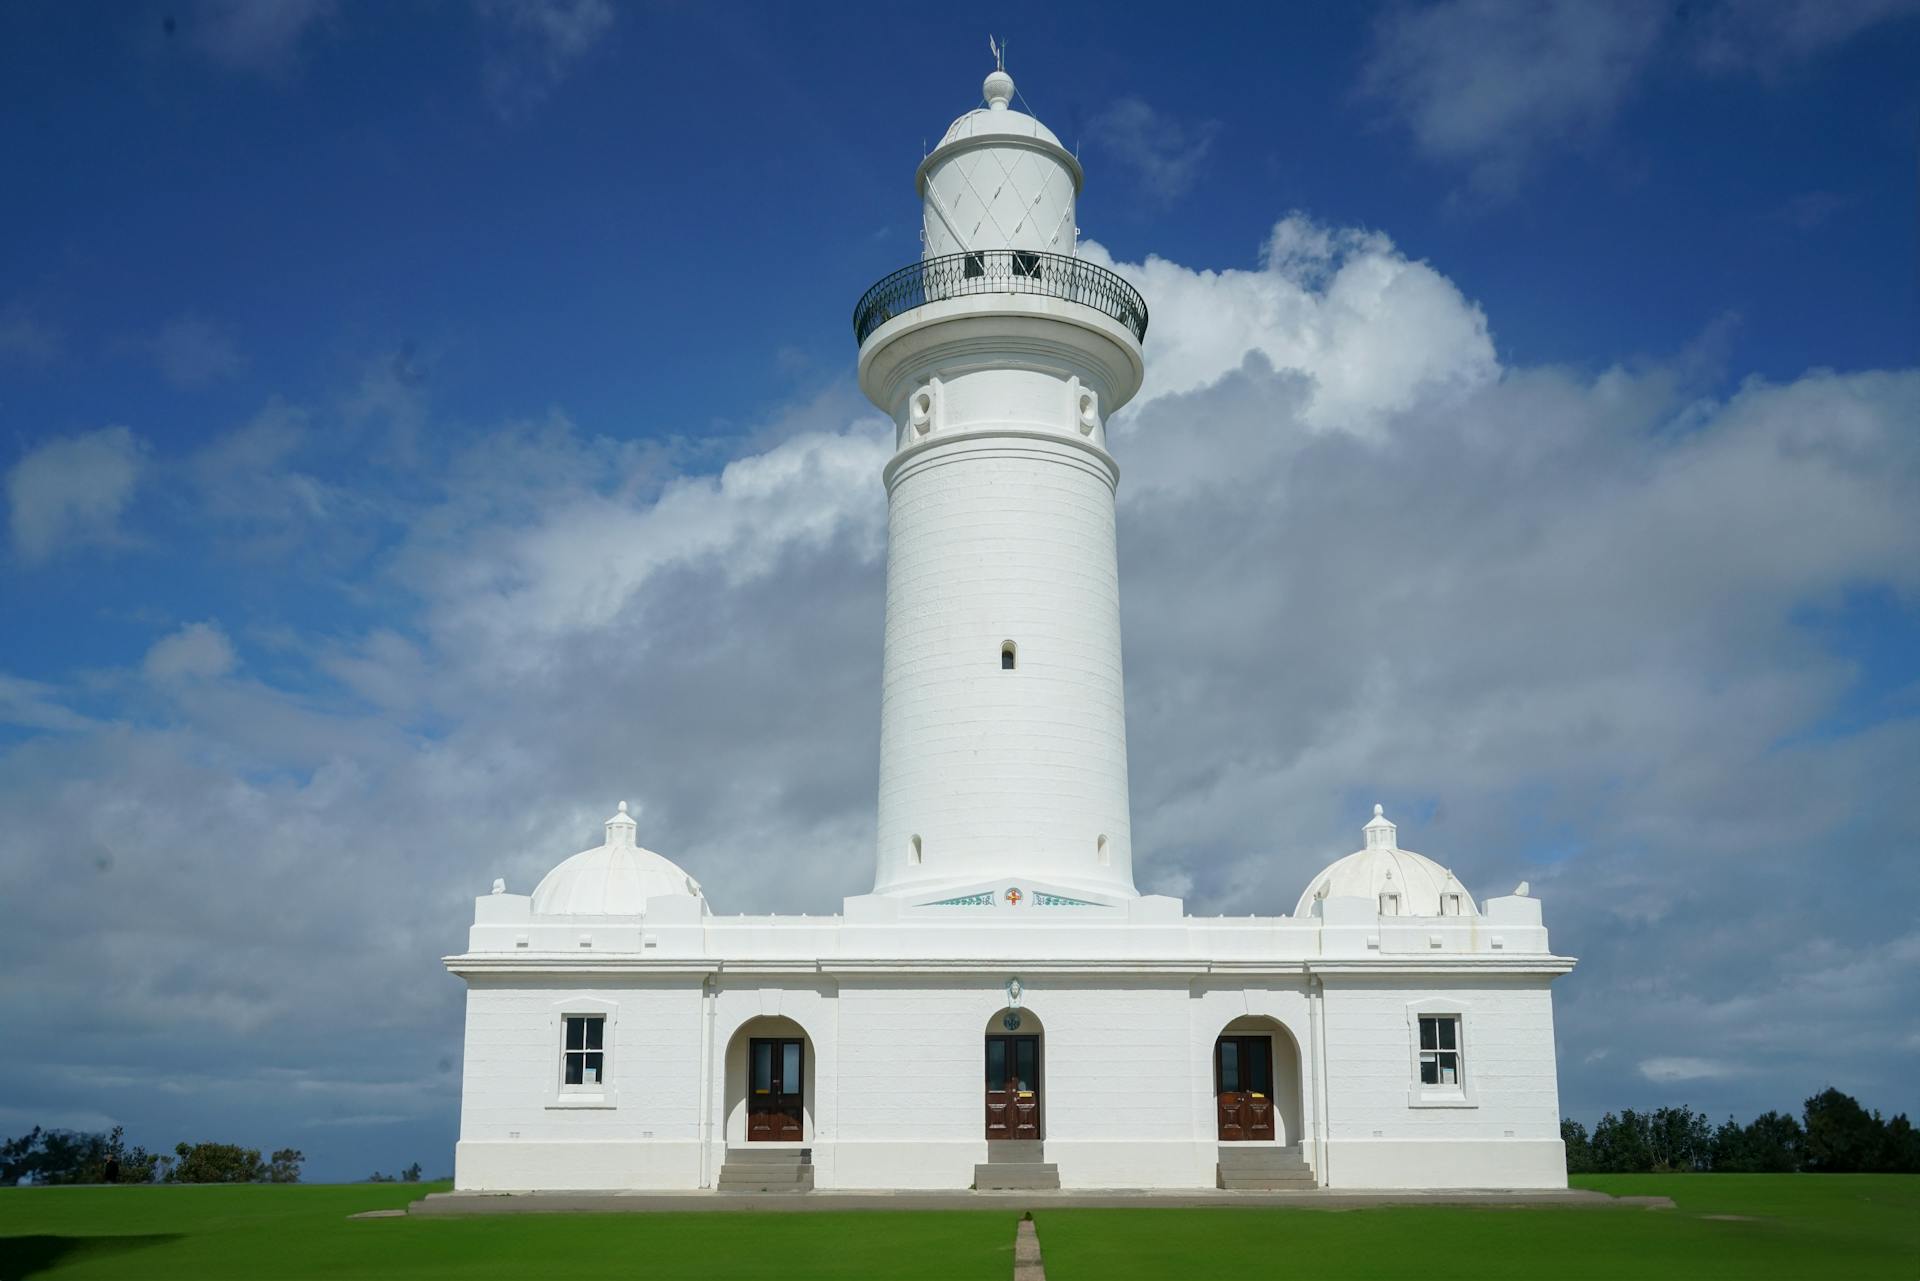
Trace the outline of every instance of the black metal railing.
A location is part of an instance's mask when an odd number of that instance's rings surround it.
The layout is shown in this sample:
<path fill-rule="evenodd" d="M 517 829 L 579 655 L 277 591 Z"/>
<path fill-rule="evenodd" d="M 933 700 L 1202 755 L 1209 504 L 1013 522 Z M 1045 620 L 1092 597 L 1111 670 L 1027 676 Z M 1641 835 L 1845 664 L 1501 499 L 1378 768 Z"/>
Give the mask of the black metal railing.
<path fill-rule="evenodd" d="M 857 342 L 863 343 L 872 332 L 891 319 L 929 303 L 970 295 L 1013 293 L 1044 295 L 1088 306 L 1122 324 L 1143 342 L 1148 324 L 1148 308 L 1140 293 L 1118 275 L 1091 262 L 1067 255 L 1025 250 L 987 250 L 946 255 L 920 261 L 885 276 L 862 295 L 852 315 Z"/>

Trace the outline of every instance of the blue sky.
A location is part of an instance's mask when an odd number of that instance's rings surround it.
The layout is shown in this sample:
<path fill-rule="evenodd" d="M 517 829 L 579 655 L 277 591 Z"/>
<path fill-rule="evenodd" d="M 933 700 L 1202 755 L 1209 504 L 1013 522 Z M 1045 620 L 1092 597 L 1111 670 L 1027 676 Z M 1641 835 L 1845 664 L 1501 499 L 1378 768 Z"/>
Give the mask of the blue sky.
<path fill-rule="evenodd" d="M 0 1048 L 0 1129 L 123 1121 L 140 1142 L 211 1136 L 304 1147 L 322 1178 L 451 1159 L 460 992 L 436 960 L 459 943 L 467 898 L 502 873 L 526 887 L 627 796 L 642 812 L 642 841 L 688 864 L 728 910 L 831 909 L 869 866 L 882 548 L 876 422 L 852 384 L 851 304 L 866 284 L 918 255 L 912 173 L 925 144 L 975 101 L 995 30 L 1028 106 L 1083 155 L 1082 230 L 1154 306 L 1149 389 L 1119 426 L 1132 766 L 1143 885 L 1186 894 L 1194 911 L 1285 911 L 1314 868 L 1353 847 L 1372 800 L 1404 814 L 1402 836 L 1485 892 L 1533 876 L 1560 948 L 1587 959 L 1559 991 L 1565 1110 L 1672 1101 L 1751 1113 L 1838 1083 L 1886 1110 L 1912 1110 L 1920 923 L 1903 784 L 1919 766 L 1915 177 L 1920 15 L 1910 3 L 1219 7 L 999 6 L 950 21 L 886 6 L 611 6 L 595 0 L 180 2 L 110 8 L 29 3 L 0 12 L 0 444 L 9 540 L 0 559 L 0 895 L 12 906 L 0 1016 L 79 1049 L 101 1078 L 81 1087 L 33 1036 Z"/>

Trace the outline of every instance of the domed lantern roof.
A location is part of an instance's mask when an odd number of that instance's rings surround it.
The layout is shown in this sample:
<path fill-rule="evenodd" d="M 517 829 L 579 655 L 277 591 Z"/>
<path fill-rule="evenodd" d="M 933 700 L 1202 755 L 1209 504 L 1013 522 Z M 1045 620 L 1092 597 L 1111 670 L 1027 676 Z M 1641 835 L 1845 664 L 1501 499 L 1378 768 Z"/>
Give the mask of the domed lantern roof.
<path fill-rule="evenodd" d="M 923 199 L 923 259 L 930 260 L 958 253 L 989 254 L 1014 251 L 1072 256 L 1077 250 L 1076 199 L 1085 179 L 1079 161 L 1042 122 L 1012 106 L 1016 91 L 1012 79 L 1001 66 L 987 76 L 981 88 L 985 105 L 962 114 L 923 159 L 916 173 L 916 189 Z M 976 264 L 982 272 L 993 264 L 984 258 Z M 1030 264 L 1026 272 L 1030 277 L 1038 264 Z"/>
<path fill-rule="evenodd" d="M 1411 916 L 1477 915 L 1472 898 L 1451 871 L 1423 855 L 1397 847 L 1397 826 L 1385 818 L 1382 805 L 1375 805 L 1373 818 L 1364 826 L 1364 848 L 1334 862 L 1310 880 L 1294 911 L 1294 916 L 1311 916 L 1316 900 L 1334 897 L 1374 898 L 1385 914 Z"/>
<path fill-rule="evenodd" d="M 985 79 L 982 90 L 986 106 L 970 110 L 954 120 L 934 150 L 938 152 L 950 144 L 963 141 L 998 139 L 1011 139 L 1019 142 L 1036 141 L 1069 155 L 1057 135 L 1036 118 L 1011 106 L 1015 91 L 1013 79 L 1003 70 L 996 70 Z"/>
<path fill-rule="evenodd" d="M 606 843 L 572 856 L 551 870 L 533 891 L 530 911 L 537 915 L 604 916 L 638 916 L 644 914 L 648 899 L 658 897 L 689 897 L 700 900 L 702 915 L 708 912 L 699 884 L 679 866 L 657 853 L 638 846 L 635 837 L 637 825 L 622 801 L 615 816 L 606 821 Z"/>

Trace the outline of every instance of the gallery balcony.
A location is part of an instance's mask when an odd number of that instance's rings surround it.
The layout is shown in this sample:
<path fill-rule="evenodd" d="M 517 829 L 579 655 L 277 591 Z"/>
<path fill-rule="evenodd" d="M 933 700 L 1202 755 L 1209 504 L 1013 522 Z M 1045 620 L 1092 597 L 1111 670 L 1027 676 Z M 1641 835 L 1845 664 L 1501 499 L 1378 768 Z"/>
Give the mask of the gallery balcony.
<path fill-rule="evenodd" d="M 1137 341 L 1144 341 L 1149 311 L 1141 293 L 1117 274 L 1089 261 L 1068 255 L 1026 250 L 986 250 L 945 255 L 919 261 L 885 276 L 862 295 L 852 315 L 857 342 L 862 343 L 885 322 L 928 304 L 971 295 L 1022 294 L 1056 298 L 1091 308 L 1128 329 Z"/>

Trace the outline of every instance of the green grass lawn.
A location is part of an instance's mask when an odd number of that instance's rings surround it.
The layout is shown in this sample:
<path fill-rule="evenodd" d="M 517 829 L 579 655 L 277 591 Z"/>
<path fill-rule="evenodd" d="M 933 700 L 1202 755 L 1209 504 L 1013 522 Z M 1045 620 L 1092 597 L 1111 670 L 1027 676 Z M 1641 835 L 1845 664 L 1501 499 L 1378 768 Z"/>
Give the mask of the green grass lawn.
<path fill-rule="evenodd" d="M 0 1280 L 110 1278 L 138 1281 L 290 1281 L 309 1278 L 400 1278 L 423 1281 L 655 1279 L 837 1281 L 847 1278 L 952 1278 L 956 1281 L 1008 1281 L 1017 1212 L 529 1215 L 351 1220 L 345 1216 L 361 1210 L 398 1207 L 447 1184 L 387 1185 L 0 1189 Z"/>
<path fill-rule="evenodd" d="M 536 1279 L 544 1277 L 733 1280 L 1010 1278 L 1016 1213 L 998 1208 L 945 1212 L 604 1214 L 348 1220 L 356 1210 L 396 1207 L 443 1185 L 0 1189 L 0 1278 L 125 1278 L 129 1281 L 294 1281 L 299 1278 Z M 1049 1281 L 1209 1281 L 1214 1277 L 1463 1279 L 1712 1278 L 1920 1278 L 1920 1176 L 1594 1176 L 1577 1182 L 1609 1193 L 1671 1195 L 1678 1210 L 1410 1207 L 1344 1210 L 1207 1209 L 1043 1210 L 1035 1213 Z"/>
<path fill-rule="evenodd" d="M 1544 1208 L 1390 1207 L 1349 1211 L 1187 1211 L 1051 1210 L 1035 1214 L 1049 1281 L 1203 1281 L 1216 1277 L 1309 1278 L 1318 1281 L 1382 1278 L 1560 1281 L 1659 1278 L 1819 1281 L 1861 1278 L 1920 1279 L 1920 1176 L 1683 1175 L 1579 1177 L 1575 1184 L 1617 1195 L 1665 1195 L 1677 1202 L 1675 1210 Z"/>

